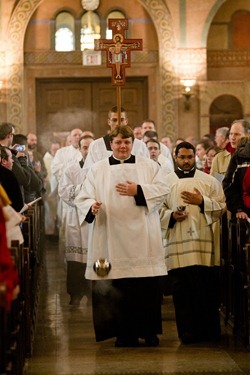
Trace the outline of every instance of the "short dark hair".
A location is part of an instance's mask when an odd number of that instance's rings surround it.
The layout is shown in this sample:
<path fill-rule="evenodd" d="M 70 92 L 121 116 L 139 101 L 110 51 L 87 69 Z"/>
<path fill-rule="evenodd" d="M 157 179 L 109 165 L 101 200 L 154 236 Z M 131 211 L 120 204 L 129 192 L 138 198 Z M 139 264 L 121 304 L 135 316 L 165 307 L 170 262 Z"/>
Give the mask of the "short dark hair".
<path fill-rule="evenodd" d="M 151 138 L 156 137 L 158 140 L 158 133 L 155 131 L 149 130 L 145 132 L 143 136 L 145 136 Z"/>
<path fill-rule="evenodd" d="M 6 138 L 8 134 L 12 133 L 13 128 L 15 128 L 15 127 L 12 123 L 6 122 L 2 122 L 0 125 L 0 140 L 2 140 Z"/>
<path fill-rule="evenodd" d="M 185 141 L 180 143 L 176 146 L 175 152 L 175 156 L 177 156 L 180 149 L 182 148 L 189 149 L 193 150 L 194 154 L 196 153 L 195 147 L 190 143 Z"/>
<path fill-rule="evenodd" d="M 114 138 L 120 134 L 121 134 L 123 139 L 132 137 L 132 141 L 134 141 L 134 134 L 132 129 L 127 125 L 125 126 L 119 126 L 112 130 L 109 134 L 110 141 L 112 142 Z"/>
<path fill-rule="evenodd" d="M 1 159 L 9 160 L 8 159 L 9 155 L 6 150 L 8 149 L 9 151 L 9 148 L 4 146 L 0 145 L 0 155 Z"/>
<path fill-rule="evenodd" d="M 78 144 L 80 148 L 81 146 L 81 141 L 85 139 L 90 139 L 94 140 L 93 136 L 92 136 L 88 134 L 85 135 L 81 137 L 80 138 Z"/>
<path fill-rule="evenodd" d="M 15 134 L 13 137 L 13 144 L 25 144 L 26 146 L 27 142 L 27 137 L 23 134 Z"/>
<path fill-rule="evenodd" d="M 114 106 L 109 110 L 108 117 L 110 117 L 111 113 L 118 113 L 118 107 L 116 106 Z M 123 112 L 127 112 L 126 111 L 124 107 L 121 107 L 120 110 L 121 114 Z"/>
<path fill-rule="evenodd" d="M 150 142 L 152 142 L 158 144 L 160 150 L 160 147 L 161 149 L 160 143 L 157 139 L 151 138 L 147 141 L 146 140 L 146 145 Z"/>

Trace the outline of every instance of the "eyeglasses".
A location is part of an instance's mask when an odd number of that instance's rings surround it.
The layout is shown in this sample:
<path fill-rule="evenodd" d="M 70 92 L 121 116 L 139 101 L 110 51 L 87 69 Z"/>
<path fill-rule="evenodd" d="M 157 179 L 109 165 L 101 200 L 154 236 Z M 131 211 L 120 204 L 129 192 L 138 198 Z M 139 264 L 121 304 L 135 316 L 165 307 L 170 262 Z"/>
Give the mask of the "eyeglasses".
<path fill-rule="evenodd" d="M 112 122 L 118 122 L 118 119 L 116 118 L 110 118 L 109 120 Z M 121 122 L 124 122 L 126 119 L 127 118 L 121 118 Z"/>

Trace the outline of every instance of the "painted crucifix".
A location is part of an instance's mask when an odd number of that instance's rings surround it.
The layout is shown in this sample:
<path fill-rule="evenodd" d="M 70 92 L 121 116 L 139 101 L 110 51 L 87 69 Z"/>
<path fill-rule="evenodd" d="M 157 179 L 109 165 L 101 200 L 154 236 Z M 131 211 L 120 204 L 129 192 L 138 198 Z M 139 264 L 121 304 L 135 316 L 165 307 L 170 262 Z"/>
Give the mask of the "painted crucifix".
<path fill-rule="evenodd" d="M 107 66 L 112 68 L 112 84 L 115 86 L 121 86 L 125 85 L 125 68 L 130 67 L 131 65 L 131 51 L 136 50 L 142 50 L 143 46 L 142 39 L 125 39 L 125 32 L 128 28 L 128 19 L 109 19 L 109 27 L 112 31 L 112 39 L 95 39 L 95 50 L 100 51 L 106 51 L 107 61 Z"/>

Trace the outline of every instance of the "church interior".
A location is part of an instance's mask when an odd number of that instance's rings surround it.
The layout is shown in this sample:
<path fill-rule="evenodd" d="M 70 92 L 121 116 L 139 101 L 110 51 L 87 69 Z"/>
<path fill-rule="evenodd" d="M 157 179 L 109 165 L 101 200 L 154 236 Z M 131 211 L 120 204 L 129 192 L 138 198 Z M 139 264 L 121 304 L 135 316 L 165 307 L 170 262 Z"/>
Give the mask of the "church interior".
<path fill-rule="evenodd" d="M 236 119 L 250 120 L 250 0 L 81 0 L 0 0 L 0 122 L 13 123 L 16 133 L 37 135 L 39 152 L 44 155 L 53 139 L 65 146 L 67 136 L 74 127 L 92 132 L 97 139 L 107 133 L 107 112 L 119 101 L 126 110 L 131 128 L 139 127 L 145 119 L 153 119 L 159 138 L 167 136 L 173 139 L 191 137 L 197 141 L 205 134 L 214 134 L 218 128 L 228 126 Z M 245 375 L 250 374 L 250 358 L 249 347 L 250 329 L 249 266 L 250 245 L 243 245 L 238 237 L 241 230 L 236 229 L 232 238 L 226 231 L 221 233 L 221 245 L 227 247 L 230 242 L 231 255 L 235 245 L 240 252 L 244 247 L 244 279 L 241 283 L 243 293 L 237 300 L 238 293 L 230 283 L 227 292 L 222 298 L 221 318 L 222 338 L 220 342 L 182 345 L 178 339 L 171 291 L 167 290 L 162 299 L 163 329 L 159 347 L 115 348 L 113 340 L 95 343 L 91 306 L 85 298 L 78 307 L 68 305 L 65 265 L 62 261 L 59 242 L 44 236 L 43 208 L 38 202 L 29 213 L 30 217 L 24 227 L 24 247 L 32 249 L 31 257 L 24 252 L 18 257 L 19 245 L 12 246 L 19 267 L 26 267 L 22 273 L 22 282 L 27 293 L 28 305 L 18 299 L 13 313 L 17 321 L 11 357 L 13 362 L 8 369 L 8 358 L 1 356 L 7 340 L 0 340 L 1 374 L 22 375 L 106 375 L 159 374 L 184 375 L 199 374 L 214 375 L 218 374 Z M 121 41 L 130 49 L 122 74 L 123 81 L 118 90 L 113 81 L 119 75 L 106 50 L 94 50 L 94 40 L 102 40 L 102 45 L 112 45 L 112 31 L 108 26 L 108 19 L 128 19 L 128 26 Z M 233 260 L 226 272 L 233 273 L 235 269 Z M 0 306 L 0 325 L 6 319 Z M 225 265 L 228 254 L 223 253 L 221 262 Z M 32 265 L 32 253 L 36 260 Z"/>

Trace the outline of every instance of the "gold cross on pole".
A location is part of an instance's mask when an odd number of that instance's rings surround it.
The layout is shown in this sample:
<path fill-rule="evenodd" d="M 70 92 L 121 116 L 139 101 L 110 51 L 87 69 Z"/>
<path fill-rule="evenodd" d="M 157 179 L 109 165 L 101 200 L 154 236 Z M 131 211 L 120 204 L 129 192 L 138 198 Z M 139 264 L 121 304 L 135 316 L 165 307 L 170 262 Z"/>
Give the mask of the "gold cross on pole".
<path fill-rule="evenodd" d="M 125 32 L 128 28 L 128 19 L 109 19 L 108 24 L 110 30 L 112 30 L 112 39 L 95 39 L 95 51 L 106 51 L 107 63 L 107 67 L 110 67 L 112 70 L 112 85 L 116 86 L 117 94 L 118 123 L 120 126 L 121 102 L 121 86 L 125 86 L 125 68 L 130 67 L 131 65 L 131 51 L 135 51 L 142 50 L 143 46 L 142 39 L 125 39 Z"/>

